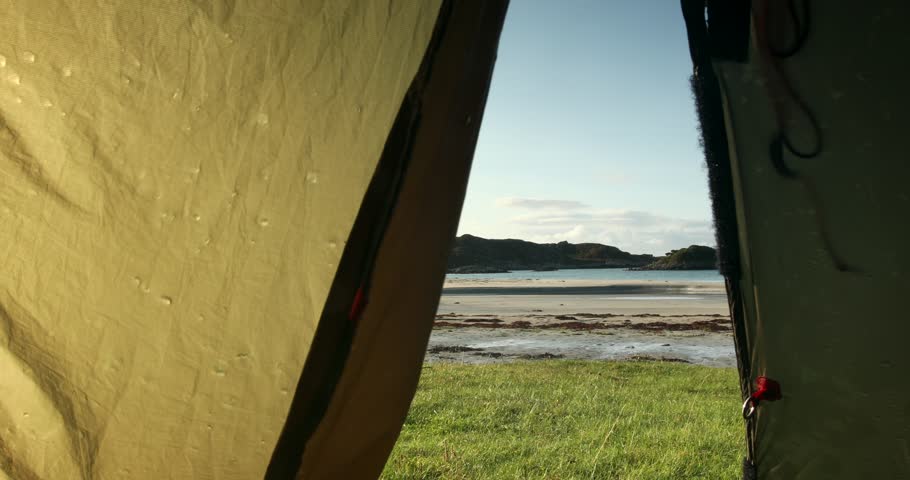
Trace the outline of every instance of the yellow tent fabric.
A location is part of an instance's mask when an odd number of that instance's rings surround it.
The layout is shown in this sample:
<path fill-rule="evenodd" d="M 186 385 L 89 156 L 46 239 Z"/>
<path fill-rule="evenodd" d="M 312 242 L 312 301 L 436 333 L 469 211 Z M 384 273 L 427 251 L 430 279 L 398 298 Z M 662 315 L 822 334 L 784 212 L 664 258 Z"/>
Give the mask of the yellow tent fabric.
<path fill-rule="evenodd" d="M 432 44 L 406 104 L 418 107 L 418 116 L 410 136 L 407 172 L 402 181 L 395 206 L 382 237 L 365 290 L 368 299 L 356 323 L 349 354 L 336 381 L 330 404 L 321 415 L 321 421 L 304 444 L 287 433 L 314 411 L 292 409 L 271 466 L 270 471 L 278 479 L 283 468 L 297 468 L 297 479 L 376 478 L 381 472 L 403 424 L 423 366 L 423 360 L 440 297 L 448 257 L 455 234 L 496 55 L 496 49 L 508 2 L 491 0 L 483 2 L 444 2 Z M 297 392 L 313 387 L 305 382 L 309 369 L 323 367 L 310 356 Z M 296 444 L 297 450 L 280 448 L 288 444 Z M 348 312 L 343 310 L 341 321 L 348 321 Z M 304 446 L 301 458 L 293 456 Z M 319 331 L 313 345 L 321 340 Z"/>
<path fill-rule="evenodd" d="M 0 470 L 9 478 L 259 478 L 266 470 L 349 232 L 399 106 L 422 59 L 436 19 L 440 1 L 398 2 L 390 0 L 183 0 L 96 2 L 69 0 L 0 1 L 0 25 L 0 347 Z"/>

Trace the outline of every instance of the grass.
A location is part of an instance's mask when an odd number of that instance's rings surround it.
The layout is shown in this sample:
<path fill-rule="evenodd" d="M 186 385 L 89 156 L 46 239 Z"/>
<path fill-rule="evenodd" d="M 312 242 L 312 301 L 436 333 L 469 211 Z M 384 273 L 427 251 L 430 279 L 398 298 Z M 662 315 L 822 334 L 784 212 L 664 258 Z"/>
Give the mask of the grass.
<path fill-rule="evenodd" d="M 736 370 L 655 362 L 540 361 L 493 365 L 425 364 L 421 382 L 400 437 L 382 476 L 387 479 L 712 479 L 738 479 L 745 448 Z"/>

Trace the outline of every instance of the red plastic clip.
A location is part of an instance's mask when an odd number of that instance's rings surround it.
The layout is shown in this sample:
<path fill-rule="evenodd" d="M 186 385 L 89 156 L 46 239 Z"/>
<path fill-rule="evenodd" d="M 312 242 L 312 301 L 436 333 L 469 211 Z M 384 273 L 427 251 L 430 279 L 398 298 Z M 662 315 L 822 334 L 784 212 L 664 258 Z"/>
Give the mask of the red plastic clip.
<path fill-rule="evenodd" d="M 761 401 L 776 401 L 782 398 L 781 388 L 779 383 L 772 379 L 760 375 L 756 380 L 755 384 L 756 388 L 751 397 L 756 405 Z"/>
<path fill-rule="evenodd" d="M 756 377 L 754 393 L 744 401 L 742 413 L 745 419 L 751 418 L 754 414 L 761 401 L 776 401 L 782 398 L 781 386 L 777 381 L 763 376 Z"/>

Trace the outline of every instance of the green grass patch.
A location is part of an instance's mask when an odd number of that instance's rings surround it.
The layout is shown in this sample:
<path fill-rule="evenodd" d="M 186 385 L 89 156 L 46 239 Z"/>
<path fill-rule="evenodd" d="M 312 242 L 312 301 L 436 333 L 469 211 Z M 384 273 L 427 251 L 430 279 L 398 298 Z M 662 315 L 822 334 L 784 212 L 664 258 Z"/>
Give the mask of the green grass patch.
<path fill-rule="evenodd" d="M 426 364 L 423 371 L 420 385 L 397 444 L 382 476 L 387 479 L 688 479 L 701 478 L 714 480 L 738 478 L 745 449 L 736 370 L 652 362 L 539 361 L 494 365 Z"/>

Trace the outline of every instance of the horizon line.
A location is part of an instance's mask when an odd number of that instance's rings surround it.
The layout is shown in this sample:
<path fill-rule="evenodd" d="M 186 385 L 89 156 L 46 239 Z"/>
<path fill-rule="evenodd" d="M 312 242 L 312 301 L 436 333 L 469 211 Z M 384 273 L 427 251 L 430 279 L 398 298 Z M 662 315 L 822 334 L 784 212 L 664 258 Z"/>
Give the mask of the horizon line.
<path fill-rule="evenodd" d="M 584 242 L 574 243 L 567 240 L 563 240 L 559 242 L 543 243 L 536 242 L 519 238 L 493 238 L 485 237 L 469 233 L 463 233 L 455 236 L 456 239 L 464 236 L 468 236 L 485 240 L 515 240 L 540 245 L 567 243 L 573 245 L 589 244 L 600 245 L 616 248 L 627 253 L 632 253 L 616 246 L 604 243 L 592 242 Z M 695 246 L 706 247 L 710 248 L 716 251 L 718 246 L 714 245 L 709 245 L 691 244 L 691 245 L 675 248 L 671 248 L 670 251 L 678 250 L 683 248 L 687 248 Z M 658 256 L 649 253 L 634 254 L 637 255 L 645 255 Z"/>

